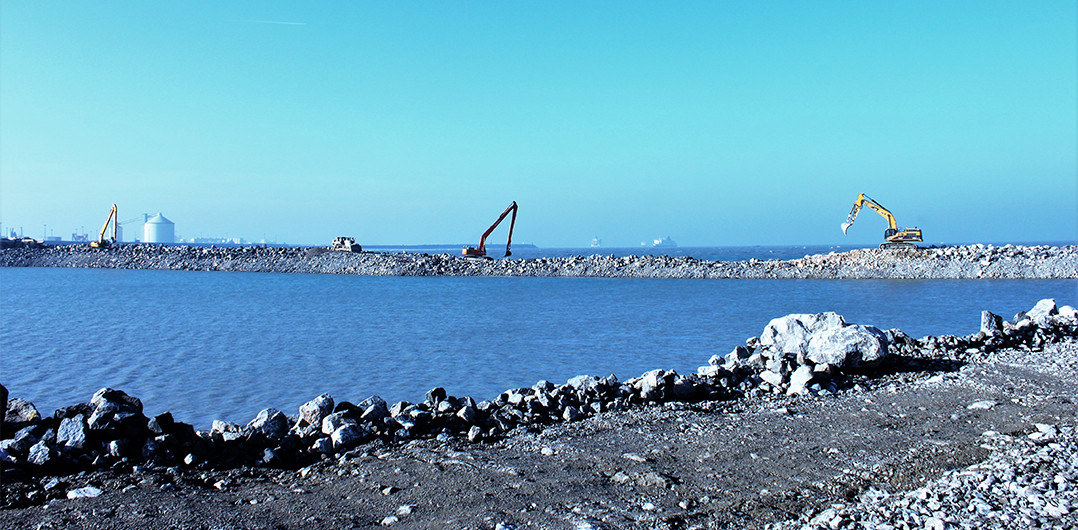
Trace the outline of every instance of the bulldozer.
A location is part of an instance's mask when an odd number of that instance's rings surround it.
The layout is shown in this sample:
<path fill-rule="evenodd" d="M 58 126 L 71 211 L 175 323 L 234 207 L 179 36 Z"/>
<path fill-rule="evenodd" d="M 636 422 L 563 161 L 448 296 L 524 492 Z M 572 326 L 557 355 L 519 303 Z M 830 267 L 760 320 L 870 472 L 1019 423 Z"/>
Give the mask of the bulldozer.
<path fill-rule="evenodd" d="M 341 236 L 333 239 L 331 246 L 332 251 L 349 252 L 362 252 L 362 249 L 361 245 L 355 243 L 355 239 L 351 237 Z"/>
<path fill-rule="evenodd" d="M 895 217 L 890 211 L 863 193 L 860 193 L 846 221 L 841 225 L 844 235 L 856 219 L 862 207 L 866 205 L 878 213 L 888 221 L 888 227 L 884 232 L 885 243 L 880 244 L 880 249 L 913 249 L 920 248 L 914 243 L 923 241 L 921 229 L 917 228 L 906 228 L 898 230 Z"/>

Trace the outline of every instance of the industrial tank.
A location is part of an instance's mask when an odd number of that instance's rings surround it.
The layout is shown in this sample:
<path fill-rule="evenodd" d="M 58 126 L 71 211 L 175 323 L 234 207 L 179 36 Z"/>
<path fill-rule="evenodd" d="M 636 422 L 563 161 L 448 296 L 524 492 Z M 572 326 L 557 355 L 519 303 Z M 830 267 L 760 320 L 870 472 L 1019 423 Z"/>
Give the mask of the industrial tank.
<path fill-rule="evenodd" d="M 157 215 L 147 220 L 144 225 L 144 243 L 175 243 L 175 227 L 174 223 L 166 218 L 159 212 Z"/>

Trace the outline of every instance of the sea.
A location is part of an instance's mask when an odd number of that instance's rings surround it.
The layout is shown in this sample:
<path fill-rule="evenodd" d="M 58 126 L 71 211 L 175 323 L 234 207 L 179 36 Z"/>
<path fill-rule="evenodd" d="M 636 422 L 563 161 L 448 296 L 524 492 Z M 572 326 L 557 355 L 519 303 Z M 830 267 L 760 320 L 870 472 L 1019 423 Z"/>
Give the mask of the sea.
<path fill-rule="evenodd" d="M 142 400 L 147 416 L 170 411 L 176 419 L 206 430 L 215 418 L 244 424 L 266 407 L 292 414 L 305 402 L 324 392 L 341 401 L 357 402 L 375 394 L 388 401 L 421 401 L 428 389 L 441 385 L 452 395 L 491 399 L 505 390 L 547 380 L 559 384 L 578 374 L 615 375 L 622 381 L 658 367 L 687 374 L 760 333 L 771 319 L 794 313 L 839 312 L 848 322 L 900 329 L 912 336 L 977 333 L 982 309 L 1009 318 L 1047 297 L 1062 305 L 1078 306 L 1078 280 L 716 280 L 484 277 L 377 277 L 342 275 L 50 268 L 0 268 L 0 381 L 13 396 L 31 400 L 46 416 L 59 407 L 87 401 L 101 387 L 120 389 Z M 783 259 L 846 249 L 827 247 L 664 248 L 660 253 L 711 259 Z M 606 249 L 525 249 L 512 256 L 624 254 Z"/>

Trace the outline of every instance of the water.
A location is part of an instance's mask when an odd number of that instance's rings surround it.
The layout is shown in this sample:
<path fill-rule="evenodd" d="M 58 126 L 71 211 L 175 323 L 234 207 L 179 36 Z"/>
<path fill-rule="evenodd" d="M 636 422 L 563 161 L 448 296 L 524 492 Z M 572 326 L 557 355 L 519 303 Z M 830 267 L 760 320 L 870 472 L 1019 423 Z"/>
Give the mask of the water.
<path fill-rule="evenodd" d="M 353 403 L 375 393 L 388 400 L 420 400 L 432 386 L 445 386 L 451 394 L 490 398 L 510 387 L 529 386 L 543 378 L 559 383 L 577 374 L 615 374 L 624 380 L 658 367 L 691 374 L 713 354 L 724 354 L 761 331 L 770 319 L 794 312 L 838 311 L 850 322 L 900 328 L 913 336 L 976 333 L 982 308 L 1008 317 L 1044 298 L 1056 298 L 1059 304 L 1078 305 L 1078 280 L 692 280 L 544 278 L 382 277 L 287 274 L 39 268 L 4 268 L 0 272 L 0 380 L 14 396 L 32 400 L 46 415 L 59 406 L 85 401 L 100 387 L 120 388 L 142 399 L 149 415 L 169 410 L 179 419 L 205 429 L 214 418 L 246 423 L 263 407 L 275 407 L 294 415 L 296 407 L 323 391 Z"/>

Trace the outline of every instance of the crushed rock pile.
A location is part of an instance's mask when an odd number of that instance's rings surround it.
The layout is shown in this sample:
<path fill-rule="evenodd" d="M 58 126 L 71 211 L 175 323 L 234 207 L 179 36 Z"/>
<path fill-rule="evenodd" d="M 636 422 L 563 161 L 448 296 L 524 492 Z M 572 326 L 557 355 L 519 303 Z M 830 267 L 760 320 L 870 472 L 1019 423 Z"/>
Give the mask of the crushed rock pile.
<path fill-rule="evenodd" d="M 688 257 L 650 256 L 604 256 L 598 255 L 551 258 L 486 260 L 443 254 L 331 252 L 324 248 L 273 248 L 261 247 L 225 248 L 134 244 L 124 244 L 98 250 L 84 245 L 70 245 L 3 249 L 0 253 L 0 267 L 62 267 L 344 274 L 392 276 L 494 276 L 650 278 L 868 279 L 1063 278 L 1078 278 L 1078 246 L 1006 246 L 979 245 L 897 250 L 864 249 L 786 260 L 709 261 Z"/>
<path fill-rule="evenodd" d="M 176 466 L 207 469 L 252 466 L 295 468 L 320 460 L 341 459 L 370 442 L 400 444 L 416 438 L 463 439 L 476 443 L 538 428 L 543 424 L 577 421 L 600 412 L 666 403 L 733 399 L 747 395 L 774 394 L 826 396 L 858 388 L 866 373 L 922 358 L 964 358 L 992 348 L 1039 348 L 1050 342 L 1073 340 L 1078 334 L 1078 311 L 1069 306 L 1057 307 L 1054 300 L 1046 299 L 1007 322 L 987 311 L 982 314 L 982 331 L 970 336 L 912 338 L 897 330 L 882 331 L 874 327 L 851 324 L 835 313 L 796 314 L 772 320 L 761 333 L 725 356 L 715 356 L 695 374 L 687 375 L 659 369 L 622 382 L 615 377 L 576 376 L 560 386 L 544 380 L 530 387 L 510 389 L 491 400 L 476 401 L 470 397 L 453 397 L 442 388 L 432 388 L 419 403 L 403 401 L 390 405 L 376 395 L 354 404 L 323 394 L 302 405 L 292 417 L 273 409 L 262 410 L 246 426 L 216 420 L 209 431 L 199 431 L 166 413 L 150 418 L 143 414 L 142 401 L 121 391 L 106 388 L 95 393 L 89 402 L 61 408 L 44 418 L 30 402 L 19 398 L 7 399 L 7 391 L 0 385 L 0 402 L 5 406 L 0 456 L 5 475 L 64 475 L 90 469 L 130 469 L 134 466 Z"/>
<path fill-rule="evenodd" d="M 951 528 L 1061 528 L 1074 526 L 1074 514 L 1078 510 L 1078 438 L 1073 425 L 1038 424 L 1031 425 L 1030 433 L 1006 434 L 988 431 L 983 434 L 984 446 L 992 451 L 990 457 L 984 462 L 946 473 L 940 478 L 912 491 L 897 493 L 869 489 L 851 503 L 837 503 L 825 509 L 806 513 L 799 520 L 773 525 L 775 529 L 829 530 L 834 528 L 892 530 L 902 528 L 946 529 Z"/>

